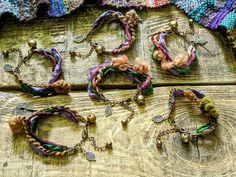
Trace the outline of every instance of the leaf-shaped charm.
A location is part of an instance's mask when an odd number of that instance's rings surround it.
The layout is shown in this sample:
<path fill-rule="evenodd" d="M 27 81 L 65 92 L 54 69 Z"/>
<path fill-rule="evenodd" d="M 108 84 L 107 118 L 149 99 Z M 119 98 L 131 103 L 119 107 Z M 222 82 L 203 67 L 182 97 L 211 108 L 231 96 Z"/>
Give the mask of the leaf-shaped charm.
<path fill-rule="evenodd" d="M 4 66 L 4 70 L 7 72 L 13 72 L 13 68 L 12 65 L 8 64 L 5 64 Z"/>
<path fill-rule="evenodd" d="M 83 41 L 87 38 L 87 35 L 82 35 L 84 36 L 78 36 L 74 38 L 74 42 L 79 43 Z"/>
<path fill-rule="evenodd" d="M 156 116 L 151 119 L 156 123 L 159 123 L 164 120 L 163 116 L 159 115 Z"/>
<path fill-rule="evenodd" d="M 110 114 L 111 116 L 113 111 L 111 105 L 107 105 L 105 109 L 105 113 L 106 117 L 110 116 Z"/>
<path fill-rule="evenodd" d="M 197 44 L 204 45 L 208 42 L 207 41 L 205 38 L 201 37 L 197 39 L 196 42 Z"/>
<path fill-rule="evenodd" d="M 92 161 L 96 161 L 96 158 L 94 153 L 90 152 L 86 152 L 85 154 L 85 158 L 86 156 L 87 160 Z"/>

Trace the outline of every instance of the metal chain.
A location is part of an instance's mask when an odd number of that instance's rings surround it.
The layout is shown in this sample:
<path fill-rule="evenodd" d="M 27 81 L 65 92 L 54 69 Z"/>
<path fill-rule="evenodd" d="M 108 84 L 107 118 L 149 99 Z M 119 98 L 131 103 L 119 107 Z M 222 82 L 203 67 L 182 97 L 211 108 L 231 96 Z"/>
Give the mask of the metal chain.
<path fill-rule="evenodd" d="M 94 44 L 91 40 L 92 39 L 89 39 L 90 49 L 88 53 L 84 54 L 80 53 L 82 52 L 77 52 L 76 55 L 77 56 L 83 59 L 88 58 L 90 55 L 91 57 L 91 55 L 95 49 L 95 45 Z"/>
<path fill-rule="evenodd" d="M 127 122 L 130 122 L 133 118 L 135 114 L 135 112 L 133 108 L 129 106 L 129 105 L 132 100 L 131 98 L 129 101 L 125 100 L 126 101 L 120 101 L 119 104 L 121 107 L 129 111 L 130 111 L 130 113 L 128 117 L 126 118 Z"/>
<path fill-rule="evenodd" d="M 176 124 L 174 119 L 173 118 L 173 110 L 175 110 L 171 107 L 173 106 L 172 103 L 172 97 L 175 91 L 176 91 L 175 87 L 174 89 L 170 89 L 169 96 L 168 111 L 168 115 L 167 119 L 173 128 L 159 132 L 157 136 L 157 139 L 160 139 L 162 137 L 172 133 L 179 132 L 180 130 Z"/>
<path fill-rule="evenodd" d="M 20 80 L 20 68 L 24 63 L 30 59 L 33 54 L 34 53 L 30 50 L 29 49 L 28 55 L 24 57 L 21 50 L 18 48 L 12 48 L 8 49 L 8 52 L 12 53 L 13 52 L 18 52 L 19 54 L 19 61 L 17 65 L 12 71 L 12 72 L 17 79 Z"/>
<path fill-rule="evenodd" d="M 172 128 L 171 129 L 165 130 L 161 132 L 157 135 L 157 139 L 160 139 L 162 137 L 172 133 L 180 132 L 180 129 L 176 127 Z"/>
<path fill-rule="evenodd" d="M 90 136 L 89 137 L 88 129 L 88 125 L 89 125 L 85 119 L 86 118 L 84 118 L 80 115 L 79 114 L 80 118 L 78 119 L 82 120 L 82 122 L 86 123 L 85 129 L 83 130 L 82 135 L 82 140 L 79 140 L 81 141 L 77 144 L 76 144 L 74 148 L 83 153 L 85 153 L 86 152 L 84 148 L 82 148 L 82 145 L 86 143 L 88 141 L 90 141 L 92 146 L 94 147 L 95 151 L 105 151 L 108 149 L 105 146 L 103 147 L 98 146 L 96 143 L 96 141 L 94 137 Z"/>

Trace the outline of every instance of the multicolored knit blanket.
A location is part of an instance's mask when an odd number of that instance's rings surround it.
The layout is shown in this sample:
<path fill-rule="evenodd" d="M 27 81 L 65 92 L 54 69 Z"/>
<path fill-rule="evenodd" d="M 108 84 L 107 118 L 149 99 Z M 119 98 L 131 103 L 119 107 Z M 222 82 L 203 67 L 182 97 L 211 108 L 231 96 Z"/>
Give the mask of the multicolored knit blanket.
<path fill-rule="evenodd" d="M 227 30 L 232 29 L 236 27 L 236 0 L 228 0 L 224 1 L 220 0 L 97 0 L 100 6 L 107 6 L 124 7 L 130 8 L 131 7 L 137 8 L 141 7 L 158 8 L 170 4 L 175 4 L 179 8 L 183 10 L 188 16 L 206 27 L 214 30 L 220 27 Z M 48 15 L 54 17 L 59 17 L 68 14 L 82 5 L 86 0 L 0 0 L 0 16 L 5 13 L 10 13 L 20 20 L 29 20 L 36 17 L 38 7 L 42 4 L 46 4 L 48 7 Z"/>
<path fill-rule="evenodd" d="M 145 7 L 158 8 L 168 4 L 174 4 L 179 8 L 183 10 L 189 17 L 208 28 L 213 29 L 213 30 L 218 28 L 221 27 L 225 28 L 226 30 L 235 28 L 236 26 L 236 0 L 228 0 L 224 1 L 220 0 L 100 0 L 100 4 L 103 5 L 108 5 L 118 7 Z"/>
<path fill-rule="evenodd" d="M 46 5 L 48 8 L 48 15 L 54 17 L 60 17 L 68 14 L 79 7 L 84 3 L 84 0 L 0 0 L 0 16 L 5 13 L 9 13 L 13 15 L 18 19 L 21 21 L 30 20 L 36 17 L 38 8 L 42 5 Z"/>

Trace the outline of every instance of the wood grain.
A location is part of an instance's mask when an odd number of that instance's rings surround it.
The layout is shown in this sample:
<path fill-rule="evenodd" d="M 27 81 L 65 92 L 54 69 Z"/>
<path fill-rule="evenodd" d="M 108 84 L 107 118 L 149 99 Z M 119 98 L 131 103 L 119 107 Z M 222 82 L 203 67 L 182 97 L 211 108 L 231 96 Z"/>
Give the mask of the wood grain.
<path fill-rule="evenodd" d="M 221 113 L 216 133 L 199 140 L 198 145 L 193 143 L 184 146 L 180 141 L 178 134 L 172 134 L 164 139 L 164 147 L 162 151 L 158 151 L 155 146 L 155 138 L 158 132 L 170 128 L 168 122 L 164 122 L 160 124 L 156 124 L 150 119 L 156 115 L 167 114 L 168 91 L 171 87 L 159 87 L 154 89 L 154 94 L 146 98 L 146 105 L 142 107 L 132 104 L 135 109 L 136 114 L 126 130 L 122 128 L 120 120 L 129 114 L 120 107 L 115 107 L 112 117 L 105 117 L 103 105 L 90 99 L 85 91 L 74 92 L 67 96 L 57 96 L 45 98 L 32 98 L 20 92 L 0 92 L 0 113 L 1 117 L 0 122 L 1 129 L 0 134 L 0 176 L 5 177 L 20 177 L 31 176 L 35 177 L 64 176 L 92 176 L 117 177 L 124 176 L 130 177 L 143 176 L 147 177 L 162 176 L 177 176 L 181 177 L 194 176 L 235 176 L 236 168 L 235 162 L 236 130 L 235 120 L 236 112 L 236 86 L 201 86 L 193 88 L 202 90 L 206 94 L 214 99 Z M 9 117 L 20 114 L 29 116 L 29 112 L 19 109 L 25 107 L 29 109 L 41 109 L 52 105 L 64 105 L 79 111 L 81 115 L 85 116 L 92 112 L 97 115 L 97 123 L 96 127 L 90 128 L 89 132 L 97 138 L 98 144 L 103 145 L 108 141 L 112 141 L 114 149 L 110 152 L 95 152 L 97 158 L 97 162 L 89 162 L 80 154 L 73 157 L 64 159 L 56 158 L 44 158 L 32 152 L 24 136 L 13 137 L 7 123 Z M 83 129 L 59 116 L 57 116 L 50 121 L 41 122 L 39 128 L 40 135 L 51 140 L 69 145 L 76 144 L 80 139 L 80 134 Z M 179 126 L 187 128 L 192 128 L 201 125 L 204 120 L 196 106 L 187 100 L 178 98 L 176 106 L 176 121 Z M 130 96 L 136 90 L 110 90 L 105 92 L 108 98 L 122 98 Z M 94 152 L 92 147 L 88 144 L 86 149 Z"/>
<path fill-rule="evenodd" d="M 179 24 L 179 29 L 184 30 L 188 29 L 188 17 L 174 7 L 169 6 L 164 8 L 156 10 L 152 9 L 148 10 L 144 10 L 137 12 L 144 21 L 137 27 L 137 38 L 135 44 L 127 53 L 132 63 L 145 61 L 150 67 L 154 85 L 160 85 L 183 84 L 221 84 L 224 77 L 224 83 L 232 84 L 236 84 L 235 63 L 235 59 L 231 50 L 224 45 L 224 41 L 217 37 L 216 33 L 208 30 L 199 25 L 195 24 L 196 35 L 191 38 L 196 39 L 198 34 L 208 40 L 206 47 L 215 56 L 211 56 L 203 47 L 198 47 L 199 60 L 198 64 L 191 73 L 183 77 L 175 77 L 166 72 L 161 70 L 159 65 L 150 59 L 150 47 L 151 43 L 148 37 L 152 33 L 164 28 L 168 28 L 168 24 L 170 20 L 177 20 Z M 4 50 L 12 47 L 21 49 L 26 55 L 28 50 L 27 41 L 34 38 L 38 43 L 38 47 L 47 48 L 55 47 L 59 49 L 64 59 L 64 63 L 65 79 L 72 84 L 73 88 L 84 88 L 87 83 L 87 69 L 102 62 L 106 59 L 110 60 L 113 56 L 102 56 L 98 57 L 94 52 L 91 57 L 85 59 L 77 58 L 74 59 L 69 56 L 69 50 L 74 49 L 83 53 L 88 51 L 89 46 L 86 42 L 78 44 L 73 42 L 73 38 L 78 35 L 82 35 L 87 32 L 98 15 L 107 9 L 99 9 L 91 7 L 81 10 L 79 14 L 62 18 L 53 19 L 47 18 L 41 18 L 27 23 L 19 24 L 12 19 L 8 19 L 1 25 L 0 34 L 0 50 Z M 36 56 L 22 70 L 22 75 L 27 81 L 33 84 L 45 83 L 50 77 L 50 63 Z M 102 42 L 108 48 L 112 48 L 118 45 L 123 39 L 123 32 L 118 24 L 112 23 L 103 27 L 93 38 L 94 41 Z M 19 86 L 15 81 L 13 76 L 8 73 L 4 72 L 2 66 L 8 62 L 16 66 L 17 58 L 17 54 L 11 54 L 9 60 L 0 55 L 0 71 L 2 74 L 0 80 L 0 88 L 8 89 L 9 88 L 19 88 Z M 177 37 L 172 37 L 168 42 L 168 46 L 173 56 L 179 53 L 185 53 L 189 45 Z M 104 85 L 129 86 L 133 84 L 122 77 L 113 76 L 108 78 Z"/>

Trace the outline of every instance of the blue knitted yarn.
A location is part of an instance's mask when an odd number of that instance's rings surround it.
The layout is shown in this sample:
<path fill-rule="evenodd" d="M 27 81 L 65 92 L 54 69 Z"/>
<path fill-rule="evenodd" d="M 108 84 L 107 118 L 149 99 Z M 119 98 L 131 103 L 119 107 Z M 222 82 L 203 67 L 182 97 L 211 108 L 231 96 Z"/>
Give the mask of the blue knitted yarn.
<path fill-rule="evenodd" d="M 227 14 L 223 20 L 221 22 L 219 26 L 227 27 L 225 28 L 227 29 L 232 29 L 236 27 L 236 9 L 234 9 L 234 10 Z"/>
<path fill-rule="evenodd" d="M 223 27 L 228 30 L 234 28 L 236 25 L 236 0 L 228 0 L 224 1 L 216 0 L 173 0 L 170 2 L 176 5 L 176 6 L 185 11 L 189 17 L 196 21 L 197 22 L 211 29 L 216 29 L 220 26 L 221 27 Z"/>
<path fill-rule="evenodd" d="M 67 9 L 65 7 L 64 0 L 50 0 L 50 10 L 48 12 L 49 15 L 55 17 L 59 17 L 64 15 L 67 14 Z"/>

